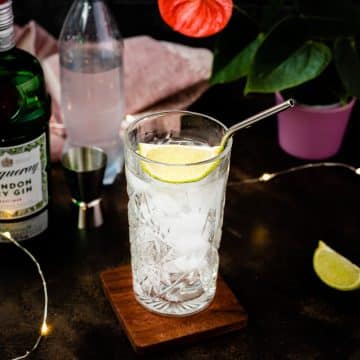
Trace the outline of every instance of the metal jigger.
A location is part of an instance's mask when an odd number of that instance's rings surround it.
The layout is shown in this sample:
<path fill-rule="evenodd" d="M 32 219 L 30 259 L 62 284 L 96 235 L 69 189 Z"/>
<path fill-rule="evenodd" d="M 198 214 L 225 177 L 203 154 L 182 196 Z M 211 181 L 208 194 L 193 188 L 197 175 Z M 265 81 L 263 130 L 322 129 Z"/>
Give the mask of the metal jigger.
<path fill-rule="evenodd" d="M 79 207 L 78 222 L 78 229 L 94 228 L 102 225 L 103 219 L 101 208 L 101 193 L 102 183 L 106 165 L 106 155 L 104 151 L 95 147 L 78 147 L 70 148 L 62 157 L 62 163 L 66 180 L 70 189 L 73 203 Z"/>

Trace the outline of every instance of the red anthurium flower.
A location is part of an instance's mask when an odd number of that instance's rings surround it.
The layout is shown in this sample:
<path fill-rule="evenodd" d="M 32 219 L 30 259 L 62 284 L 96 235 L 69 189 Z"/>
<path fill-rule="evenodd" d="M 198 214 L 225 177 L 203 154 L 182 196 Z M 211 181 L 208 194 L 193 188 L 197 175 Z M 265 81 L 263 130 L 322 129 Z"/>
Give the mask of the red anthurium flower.
<path fill-rule="evenodd" d="M 166 23 L 176 31 L 191 37 L 205 37 L 215 34 L 223 29 L 227 24 L 232 14 L 233 2 L 232 0 L 158 0 L 158 4 L 161 16 Z"/>

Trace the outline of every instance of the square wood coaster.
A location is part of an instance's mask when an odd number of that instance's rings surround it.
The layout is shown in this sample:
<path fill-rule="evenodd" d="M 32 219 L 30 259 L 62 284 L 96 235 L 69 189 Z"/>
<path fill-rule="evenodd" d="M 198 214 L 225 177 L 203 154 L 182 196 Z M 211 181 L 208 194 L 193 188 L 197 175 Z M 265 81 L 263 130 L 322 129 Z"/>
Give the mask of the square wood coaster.
<path fill-rule="evenodd" d="M 197 314 L 180 318 L 157 315 L 147 310 L 136 301 L 133 291 L 131 269 L 130 264 L 116 268 L 107 270 L 101 273 L 102 285 L 116 315 L 136 352 L 141 353 L 151 350 L 159 350 L 175 344 L 179 344 L 192 342 L 212 336 L 223 334 L 244 328 L 247 323 L 247 314 L 223 279 L 219 275 L 217 285 L 217 291 L 214 299 L 208 308 Z"/>

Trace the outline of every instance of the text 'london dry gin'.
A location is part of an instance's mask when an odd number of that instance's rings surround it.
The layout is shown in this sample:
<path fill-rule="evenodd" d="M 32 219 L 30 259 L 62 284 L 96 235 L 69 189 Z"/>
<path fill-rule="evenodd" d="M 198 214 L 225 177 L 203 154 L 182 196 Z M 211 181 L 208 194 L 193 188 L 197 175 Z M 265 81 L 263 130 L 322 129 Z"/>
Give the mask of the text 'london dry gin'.
<path fill-rule="evenodd" d="M 47 227 L 48 185 L 49 179 L 49 146 L 48 123 L 50 111 L 50 105 L 49 98 L 46 92 L 43 71 L 37 59 L 30 54 L 15 47 L 15 43 L 12 6 L 11 1 L 0 0 L 0 231 L 11 231 L 20 240 L 33 237 L 44 231 Z"/>

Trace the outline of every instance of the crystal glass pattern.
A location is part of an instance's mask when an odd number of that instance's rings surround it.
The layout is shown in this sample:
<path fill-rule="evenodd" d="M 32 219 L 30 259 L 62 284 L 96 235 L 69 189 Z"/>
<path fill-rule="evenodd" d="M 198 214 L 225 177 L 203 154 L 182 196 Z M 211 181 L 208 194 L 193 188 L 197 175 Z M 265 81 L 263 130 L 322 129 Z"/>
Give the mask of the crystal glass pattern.
<path fill-rule="evenodd" d="M 131 124 L 126 133 L 125 146 L 125 164 L 129 201 L 128 208 L 133 286 L 136 298 L 144 307 L 157 313 L 173 316 L 182 316 L 195 313 L 207 307 L 215 295 L 219 261 L 218 250 L 220 244 L 225 194 L 230 159 L 231 139 L 224 151 L 207 162 L 212 165 L 211 171 L 201 179 L 186 183 L 169 183 L 156 179 L 146 171 L 146 163 L 151 161 L 138 154 L 139 143 L 213 146 L 219 144 L 226 127 L 216 120 L 201 114 L 182 111 L 169 111 L 149 115 Z M 161 166 L 178 166 L 165 163 Z M 200 166 L 198 163 L 185 166 Z"/>

